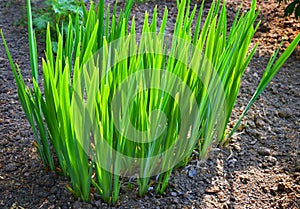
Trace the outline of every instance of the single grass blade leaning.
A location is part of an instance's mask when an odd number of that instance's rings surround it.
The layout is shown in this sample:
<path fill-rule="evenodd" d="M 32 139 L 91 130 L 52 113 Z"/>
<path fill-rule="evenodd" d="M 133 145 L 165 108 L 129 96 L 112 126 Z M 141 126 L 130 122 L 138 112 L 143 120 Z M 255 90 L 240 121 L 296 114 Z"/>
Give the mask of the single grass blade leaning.
<path fill-rule="evenodd" d="M 225 146 L 239 126 L 242 120 L 247 113 L 250 108 L 258 98 L 259 96 L 271 81 L 276 74 L 282 66 L 290 56 L 294 50 L 298 45 L 300 41 L 300 35 L 299 33 L 296 37 L 288 47 L 282 54 L 278 59 L 275 64 L 273 64 L 279 52 L 281 45 L 279 47 L 276 52 L 272 55 L 269 61 L 265 71 L 261 80 L 254 94 L 249 102 L 245 108 L 242 114 L 238 120 L 228 136 L 228 138 L 225 142 L 224 140 Z"/>
<path fill-rule="evenodd" d="M 29 43 L 30 57 L 30 61 L 32 73 L 32 76 L 36 81 L 38 84 L 38 58 L 37 51 L 35 34 L 33 28 L 32 16 L 31 9 L 31 4 L 30 0 L 26 0 L 27 15 L 28 21 L 28 37 Z"/>

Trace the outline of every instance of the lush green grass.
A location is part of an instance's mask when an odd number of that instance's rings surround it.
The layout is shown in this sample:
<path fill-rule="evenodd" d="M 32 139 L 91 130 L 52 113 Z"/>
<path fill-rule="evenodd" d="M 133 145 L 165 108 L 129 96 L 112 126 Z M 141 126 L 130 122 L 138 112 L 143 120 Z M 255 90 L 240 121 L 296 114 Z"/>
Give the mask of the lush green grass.
<path fill-rule="evenodd" d="M 193 149 L 198 149 L 201 158 L 206 155 L 212 142 L 226 143 L 241 121 L 229 133 L 226 128 L 239 91 L 241 78 L 257 47 L 250 49 L 250 43 L 258 26 L 254 24 L 258 15 L 255 0 L 247 13 L 238 14 L 228 34 L 227 29 L 226 4 L 221 5 L 221 1 L 213 2 L 204 23 L 201 27 L 204 2 L 199 9 L 195 8 L 190 12 L 189 0 L 178 1 L 178 14 L 173 34 L 169 36 L 165 32 L 168 13 L 166 8 L 161 26 L 156 25 L 157 10 L 154 11 L 152 22 L 148 23 L 148 14 L 145 15 L 142 35 L 135 32 L 135 19 L 129 29 L 128 22 L 132 1 L 120 15 L 118 19 L 116 15 L 116 5 L 111 16 L 109 7 L 105 12 L 103 0 L 96 6 L 92 4 L 88 12 L 83 6 L 83 23 L 78 14 L 74 17 L 70 16 L 67 33 L 57 27 L 58 44 L 56 54 L 53 50 L 50 24 L 47 29 L 45 57 L 42 61 L 42 86 L 38 85 L 38 76 L 37 53 L 31 15 L 30 0 L 27 0 L 30 51 L 33 89 L 27 87 L 17 64 L 14 64 L 3 35 L 2 36 L 18 88 L 19 99 L 32 128 L 38 145 L 38 151 L 45 165 L 53 170 L 58 166 L 64 174 L 70 177 L 71 185 L 67 187 L 76 196 L 89 201 L 91 184 L 96 187 L 105 202 L 114 203 L 118 200 L 121 183 L 128 177 L 137 177 L 139 194 L 143 195 L 148 191 L 151 176 L 156 176 L 156 191 L 161 194 L 166 188 L 172 169 L 187 163 Z M 300 39 L 300 34 L 276 61 L 277 52 L 272 56 L 259 85 L 241 117 L 242 118 L 298 44 Z M 59 164 L 54 166 L 53 154 L 58 158 Z M 192 31 L 192 23 L 196 18 L 196 28 Z M 54 147 L 55 153 L 51 153 L 50 145 Z M 104 20 L 105 15 L 113 18 Z M 91 177 L 94 172 L 95 178 Z"/>

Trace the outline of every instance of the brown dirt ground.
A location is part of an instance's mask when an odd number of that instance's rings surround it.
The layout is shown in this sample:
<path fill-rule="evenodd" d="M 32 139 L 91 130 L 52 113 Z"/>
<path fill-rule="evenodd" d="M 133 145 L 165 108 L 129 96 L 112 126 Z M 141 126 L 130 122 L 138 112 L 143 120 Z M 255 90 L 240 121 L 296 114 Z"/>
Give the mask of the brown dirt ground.
<path fill-rule="evenodd" d="M 117 205 L 112 207 L 127 208 L 292 208 L 300 208 L 300 110 L 300 48 L 299 46 L 252 108 L 243 122 L 242 128 L 233 136 L 229 145 L 224 148 L 214 146 L 206 159 L 194 159 L 184 168 L 173 173 L 168 188 L 164 195 L 156 195 L 153 191 L 149 191 L 144 198 L 137 197 L 137 192 L 125 186 L 121 188 L 121 197 Z M 64 186 L 69 183 L 67 179 L 55 173 L 46 171 L 38 157 L 37 152 L 33 145 L 33 135 L 19 103 L 15 84 L 3 46 L 0 44 L 0 179 L 0 208 L 108 208 L 109 206 L 101 201 L 99 195 L 93 193 L 91 203 L 85 203 L 74 198 Z M 258 1 L 258 6 L 262 11 L 260 16 L 262 23 L 253 41 L 259 43 L 259 48 L 244 76 L 237 104 L 232 116 L 230 126 L 234 123 L 253 94 L 270 56 L 281 40 L 281 36 L 287 36 L 284 47 L 300 32 L 300 23 L 296 19 L 283 17 L 283 5 L 278 7 L 275 0 L 270 1 Z M 26 28 L 14 24 L 24 13 L 24 1 L 0 0 L 0 27 L 4 33 L 15 61 L 19 64 L 26 79 L 30 78 L 29 58 L 28 53 L 27 32 Z M 175 1 L 152 1 L 135 5 L 133 11 L 135 17 L 140 17 L 145 10 L 152 11 L 155 4 L 158 4 L 160 14 L 165 5 L 169 7 L 170 11 L 168 27 L 172 28 L 176 16 Z M 241 1 L 227 0 L 228 17 L 231 21 Z M 247 0 L 242 5 L 246 11 L 251 1 Z"/>

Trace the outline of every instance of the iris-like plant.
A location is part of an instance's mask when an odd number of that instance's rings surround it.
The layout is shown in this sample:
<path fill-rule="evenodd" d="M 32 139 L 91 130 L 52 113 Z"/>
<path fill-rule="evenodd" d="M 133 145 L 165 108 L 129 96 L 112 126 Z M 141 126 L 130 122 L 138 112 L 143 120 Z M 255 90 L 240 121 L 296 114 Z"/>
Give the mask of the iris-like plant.
<path fill-rule="evenodd" d="M 109 7 L 105 12 L 103 0 L 98 5 L 97 10 L 92 3 L 89 11 L 85 11 L 84 25 L 79 25 L 79 15 L 69 21 L 68 33 L 63 37 L 62 32 L 58 31 L 58 47 L 57 54 L 53 53 L 50 26 L 47 30 L 45 58 L 42 62 L 43 74 L 43 85 L 39 85 L 36 45 L 32 27 L 30 1 L 27 0 L 29 36 L 33 87 L 27 87 L 18 66 L 14 64 L 3 35 L 2 37 L 17 85 L 20 101 L 34 133 L 38 147 L 38 151 L 45 165 L 55 170 L 53 155 L 49 150 L 52 144 L 59 162 L 59 167 L 65 175 L 70 177 L 72 185 L 69 189 L 77 196 L 88 202 L 91 183 L 95 186 L 104 200 L 113 204 L 118 200 L 121 183 L 127 177 L 138 177 L 139 195 L 147 193 L 152 175 L 157 177 L 156 191 L 161 194 L 166 188 L 172 169 L 186 163 L 193 150 L 198 148 L 201 158 L 206 155 L 213 140 L 226 144 L 251 106 L 289 56 L 300 41 L 300 34 L 296 38 L 281 56 L 276 60 L 279 49 L 272 56 L 256 91 L 236 125 L 227 137 L 226 127 L 235 103 L 240 86 L 241 77 L 255 52 L 257 45 L 249 51 L 250 43 L 259 24 L 254 25 L 258 14 L 256 10 L 256 1 L 252 0 L 252 6 L 248 12 L 243 14 L 238 13 L 228 33 L 225 2 L 221 6 L 221 1 L 213 2 L 202 27 L 202 14 L 205 3 L 201 4 L 194 31 L 192 26 L 197 10 L 196 6 L 190 13 L 189 1 L 178 1 L 178 14 L 173 35 L 165 34 L 168 11 L 166 8 L 161 26 L 157 27 L 157 12 L 155 8 L 151 24 L 148 20 L 148 13 L 145 14 L 142 35 L 135 32 L 135 20 L 128 26 L 131 4 L 127 5 L 117 21 L 116 5 L 111 18 Z M 95 179 L 91 177 L 94 171 Z"/>
<path fill-rule="evenodd" d="M 88 154 L 77 140 L 84 140 L 76 135 L 72 129 L 71 116 L 69 111 L 72 92 L 72 73 L 76 77 L 89 57 L 101 47 L 103 43 L 103 36 L 105 36 L 110 40 L 118 39 L 120 30 L 127 22 L 132 3 L 127 4 L 125 11 L 120 14 L 120 22 L 117 21 L 116 12 L 116 4 L 111 19 L 107 18 L 106 25 L 104 22 L 104 0 L 101 0 L 96 9 L 92 3 L 89 13 L 83 7 L 84 15 L 84 25 L 79 24 L 79 14 L 77 14 L 75 20 L 70 19 L 67 33 L 65 39 L 63 37 L 63 31 L 57 31 L 58 37 L 58 46 L 56 55 L 53 54 L 53 48 L 51 38 L 50 24 L 48 24 L 46 39 L 46 47 L 45 60 L 42 61 L 43 73 L 43 87 L 44 91 L 42 93 L 39 86 L 38 65 L 36 42 L 33 27 L 30 0 L 26 1 L 28 20 L 28 31 L 30 47 L 30 60 L 32 72 L 33 89 L 27 87 L 17 64 L 14 64 L 2 33 L 2 37 L 18 88 L 18 94 L 24 111 L 33 130 L 35 137 L 39 154 L 44 164 L 52 170 L 56 167 L 54 163 L 53 156 L 50 150 L 51 144 L 56 152 L 56 156 L 59 162 L 59 169 L 71 179 L 72 187 L 67 186 L 73 194 L 82 198 L 83 200 L 88 201 L 90 196 L 90 186 L 92 170 L 92 164 L 90 163 Z M 106 16 L 110 17 L 110 8 L 108 7 Z"/>

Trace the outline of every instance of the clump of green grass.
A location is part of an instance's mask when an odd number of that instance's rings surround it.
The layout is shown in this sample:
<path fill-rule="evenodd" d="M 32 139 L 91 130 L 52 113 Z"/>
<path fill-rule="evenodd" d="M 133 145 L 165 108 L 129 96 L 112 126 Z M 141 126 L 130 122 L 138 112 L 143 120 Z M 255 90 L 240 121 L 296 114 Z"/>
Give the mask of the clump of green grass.
<path fill-rule="evenodd" d="M 164 34 L 169 10 L 165 9 L 161 26 L 156 25 L 157 12 L 155 8 L 151 24 L 148 20 L 148 13 L 145 14 L 142 34 L 136 34 L 134 18 L 130 28 L 128 24 L 132 2 L 124 10 L 117 19 L 115 6 L 111 16 L 109 7 L 105 12 L 103 0 L 96 6 L 92 3 L 89 11 L 84 10 L 85 18 L 81 25 L 78 13 L 75 18 L 70 17 L 67 34 L 57 29 L 58 39 L 57 54 L 53 53 L 51 30 L 49 24 L 47 29 L 45 57 L 42 61 L 43 85 L 39 87 L 36 46 L 31 15 L 30 0 L 27 0 L 29 36 L 33 89 L 27 87 L 18 66 L 14 64 L 3 35 L 3 40 L 18 88 L 18 93 L 22 106 L 35 135 L 39 153 L 45 165 L 54 171 L 53 153 L 57 156 L 60 168 L 64 174 L 70 177 L 71 185 L 67 188 L 77 196 L 88 202 L 90 196 L 90 185 L 96 187 L 104 201 L 115 204 L 119 197 L 120 186 L 127 177 L 137 177 L 139 195 L 144 195 L 148 190 L 152 176 L 156 176 L 155 190 L 161 194 L 166 188 L 173 169 L 187 162 L 194 148 L 198 149 L 201 158 L 206 155 L 212 142 L 226 143 L 235 130 L 246 113 L 296 47 L 300 39 L 300 34 L 276 61 L 279 49 L 272 56 L 256 91 L 235 127 L 228 133 L 226 128 L 239 91 L 241 78 L 257 47 L 250 49 L 251 41 L 259 24 L 255 25 L 258 13 L 255 0 L 247 13 L 238 14 L 228 33 L 225 3 L 221 5 L 221 1 L 213 2 L 202 27 L 202 14 L 204 7 L 204 2 L 198 11 L 196 6 L 190 13 L 190 1 L 177 1 L 178 13 L 173 35 Z M 50 152 L 50 145 L 54 147 L 55 153 Z M 195 31 L 191 26 L 196 19 Z"/>

